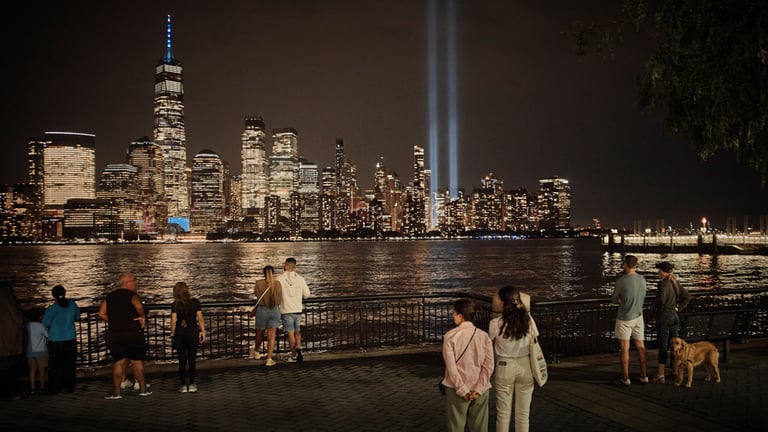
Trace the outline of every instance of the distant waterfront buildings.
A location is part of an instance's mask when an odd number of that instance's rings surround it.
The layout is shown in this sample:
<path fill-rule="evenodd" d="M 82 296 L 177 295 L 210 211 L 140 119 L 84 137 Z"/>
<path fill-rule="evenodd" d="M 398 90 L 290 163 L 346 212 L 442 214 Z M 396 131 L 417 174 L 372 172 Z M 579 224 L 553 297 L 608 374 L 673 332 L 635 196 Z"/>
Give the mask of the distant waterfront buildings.
<path fill-rule="evenodd" d="M 458 189 L 456 196 L 432 187 L 431 169 L 425 165 L 424 146 L 414 145 L 411 178 L 401 178 L 384 164 L 383 158 L 377 158 L 372 188 L 362 190 L 357 181 L 358 165 L 347 156 L 343 138 L 336 138 L 332 164 L 323 168 L 301 156 L 295 128 L 273 128 L 271 149 L 266 144 L 266 126 L 263 117 L 247 116 L 240 140 L 242 173 L 233 177 L 228 163 L 212 150 L 203 150 L 194 157 L 191 166 L 187 164 L 182 65 L 172 52 L 170 15 L 167 19 L 166 53 L 155 66 L 153 139 L 143 136 L 129 144 L 125 160 L 106 165 L 97 184 L 95 169 L 95 135 L 66 132 L 46 132 L 44 137 L 28 141 L 29 181 L 0 188 L 0 239 L 49 240 L 69 237 L 147 239 L 175 238 L 183 230 L 191 230 L 198 239 L 202 235 L 278 238 L 425 236 L 460 236 L 491 232 L 502 233 L 570 229 L 570 186 L 567 180 L 556 177 L 539 180 L 539 191 L 530 195 L 525 189 L 505 190 L 503 181 L 490 172 L 470 194 Z"/>

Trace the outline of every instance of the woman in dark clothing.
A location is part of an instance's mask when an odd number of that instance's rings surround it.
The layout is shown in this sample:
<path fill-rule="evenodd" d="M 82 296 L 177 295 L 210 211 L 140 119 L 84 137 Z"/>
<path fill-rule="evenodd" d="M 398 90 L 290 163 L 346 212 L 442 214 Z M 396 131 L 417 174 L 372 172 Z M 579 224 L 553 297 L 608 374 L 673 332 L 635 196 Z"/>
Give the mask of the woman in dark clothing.
<path fill-rule="evenodd" d="M 690 301 L 691 297 L 687 290 L 681 286 L 672 272 L 674 265 L 664 260 L 656 265 L 659 275 L 658 290 L 655 301 L 656 323 L 658 335 L 659 350 L 658 357 L 658 372 L 652 381 L 656 383 L 665 383 L 665 368 L 669 355 L 668 341 L 673 337 L 679 337 L 679 328 L 680 322 L 678 311 L 682 311 Z"/>
<path fill-rule="evenodd" d="M 196 363 L 195 365 L 198 344 L 204 342 L 206 336 L 204 320 L 199 300 L 191 297 L 187 284 L 179 281 L 173 288 L 174 300 L 171 315 L 171 338 L 175 339 L 179 362 L 179 374 L 181 385 L 179 392 L 183 393 L 199 391 L 195 382 Z"/>

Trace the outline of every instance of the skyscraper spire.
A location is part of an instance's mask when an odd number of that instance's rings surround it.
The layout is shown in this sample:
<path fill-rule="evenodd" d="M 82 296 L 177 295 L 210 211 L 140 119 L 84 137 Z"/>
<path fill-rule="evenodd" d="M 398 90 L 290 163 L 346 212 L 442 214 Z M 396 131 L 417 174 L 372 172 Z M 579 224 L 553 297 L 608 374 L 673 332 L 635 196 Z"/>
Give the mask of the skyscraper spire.
<path fill-rule="evenodd" d="M 167 50 L 164 59 L 166 62 L 171 63 L 174 59 L 172 51 L 171 28 L 171 16 L 169 13 L 167 16 L 167 39 L 166 46 Z"/>

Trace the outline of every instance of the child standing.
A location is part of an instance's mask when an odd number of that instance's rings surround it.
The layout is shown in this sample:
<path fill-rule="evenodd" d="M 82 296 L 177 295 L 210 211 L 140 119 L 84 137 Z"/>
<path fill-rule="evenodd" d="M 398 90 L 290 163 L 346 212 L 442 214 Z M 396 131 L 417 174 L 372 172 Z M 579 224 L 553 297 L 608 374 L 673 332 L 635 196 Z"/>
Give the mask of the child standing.
<path fill-rule="evenodd" d="M 31 321 L 27 323 L 28 341 L 26 352 L 29 370 L 30 394 L 36 393 L 41 394 L 45 393 L 46 369 L 48 365 L 48 355 L 47 344 L 48 332 L 41 322 L 42 314 L 40 310 L 35 310 Z M 39 387 L 36 391 L 36 375 L 39 379 Z"/>

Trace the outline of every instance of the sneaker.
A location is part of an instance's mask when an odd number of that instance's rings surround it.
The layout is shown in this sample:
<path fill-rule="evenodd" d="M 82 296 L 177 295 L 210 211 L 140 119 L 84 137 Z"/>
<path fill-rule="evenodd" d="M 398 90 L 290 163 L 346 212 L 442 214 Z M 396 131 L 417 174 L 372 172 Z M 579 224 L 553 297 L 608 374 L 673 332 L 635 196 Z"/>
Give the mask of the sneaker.
<path fill-rule="evenodd" d="M 297 347 L 296 352 L 296 361 L 300 363 L 303 362 L 303 355 L 300 348 L 299 350 Z"/>
<path fill-rule="evenodd" d="M 109 400 L 113 400 L 122 399 L 122 395 L 120 394 L 116 394 L 112 393 L 104 397 L 105 399 Z"/>
<path fill-rule="evenodd" d="M 621 386 L 630 386 L 631 384 L 631 382 L 629 378 L 625 379 L 620 379 L 619 381 Z"/>
<path fill-rule="evenodd" d="M 642 384 L 648 384 L 650 382 L 648 377 L 647 376 L 643 376 L 639 378 L 639 382 Z"/>
<path fill-rule="evenodd" d="M 134 384 L 130 381 L 132 380 L 126 380 L 122 382 L 121 382 L 120 386 L 121 390 L 130 389 L 133 385 Z"/>
<path fill-rule="evenodd" d="M 260 360 L 266 358 L 266 355 L 261 353 L 257 353 L 253 355 L 252 358 L 256 360 Z"/>
<path fill-rule="evenodd" d="M 189 394 L 190 393 L 194 393 L 198 391 L 198 388 L 196 384 L 190 384 L 188 387 Z"/>
<path fill-rule="evenodd" d="M 151 391 L 147 389 L 147 390 L 144 391 L 139 393 L 138 396 L 142 397 L 146 397 L 152 394 L 152 391 Z"/>
<path fill-rule="evenodd" d="M 653 383 L 660 383 L 664 384 L 665 382 L 665 376 L 663 375 L 656 375 L 652 380 Z"/>
<path fill-rule="evenodd" d="M 138 391 L 140 390 L 140 386 L 138 382 L 135 382 L 133 385 L 133 390 Z M 148 390 L 151 386 L 151 384 L 147 383 L 146 382 L 146 387 Z"/>
<path fill-rule="evenodd" d="M 187 393 L 189 391 L 188 386 L 184 385 L 180 387 L 178 391 L 180 392 L 178 393 Z"/>
<path fill-rule="evenodd" d="M 285 361 L 290 363 L 294 363 L 298 361 L 297 358 L 298 357 L 287 357 Z"/>
<path fill-rule="evenodd" d="M 272 366 L 276 365 L 276 361 L 270 358 L 268 358 L 265 363 L 265 365 L 269 367 Z"/>

